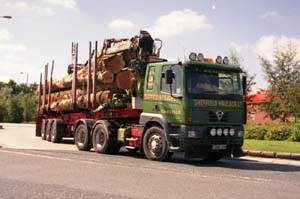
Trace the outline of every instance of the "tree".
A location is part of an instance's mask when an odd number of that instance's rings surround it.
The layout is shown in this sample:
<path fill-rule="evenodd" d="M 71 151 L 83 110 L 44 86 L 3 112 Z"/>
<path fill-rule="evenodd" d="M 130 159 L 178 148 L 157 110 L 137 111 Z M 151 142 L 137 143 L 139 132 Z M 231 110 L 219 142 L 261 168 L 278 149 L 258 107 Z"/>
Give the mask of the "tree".
<path fill-rule="evenodd" d="M 251 74 L 240 64 L 243 62 L 243 58 L 239 55 L 238 56 L 238 52 L 234 49 L 231 49 L 229 52 L 229 57 L 228 55 L 231 64 L 236 65 L 242 68 L 242 69 L 245 73 L 247 78 L 246 87 L 247 94 L 251 92 L 254 85 L 256 85 L 255 78 L 255 74 Z"/>
<path fill-rule="evenodd" d="M 31 94 L 25 94 L 23 97 L 22 103 L 23 111 L 23 117 L 25 122 L 28 122 L 33 120 L 35 116 L 36 111 L 35 96 L 34 96 Z"/>
<path fill-rule="evenodd" d="M 271 61 L 264 57 L 260 55 L 260 60 L 262 68 L 269 85 L 270 91 L 269 95 L 270 97 L 270 102 L 264 105 L 263 109 L 269 113 L 271 118 L 274 119 L 280 118 L 282 121 L 286 121 L 286 117 L 290 114 L 294 115 L 295 117 L 299 117 L 300 107 L 300 66 L 299 61 L 296 56 L 297 56 L 297 51 L 295 45 L 294 47 L 291 42 L 285 47 L 277 47 L 274 51 L 273 60 Z"/>
<path fill-rule="evenodd" d="M 17 83 L 13 80 L 9 80 L 9 82 L 7 84 L 8 87 L 12 89 L 12 94 L 15 95 L 19 93 L 20 93 L 20 88 Z"/>
<path fill-rule="evenodd" d="M 8 99 L 6 103 L 7 105 L 7 120 L 8 122 L 19 123 L 23 121 L 23 109 L 21 105 L 22 96 L 18 95 L 19 96 L 12 96 Z"/>
<path fill-rule="evenodd" d="M 0 99 L 0 122 L 3 122 L 5 118 L 6 112 L 5 100 L 1 98 Z"/>

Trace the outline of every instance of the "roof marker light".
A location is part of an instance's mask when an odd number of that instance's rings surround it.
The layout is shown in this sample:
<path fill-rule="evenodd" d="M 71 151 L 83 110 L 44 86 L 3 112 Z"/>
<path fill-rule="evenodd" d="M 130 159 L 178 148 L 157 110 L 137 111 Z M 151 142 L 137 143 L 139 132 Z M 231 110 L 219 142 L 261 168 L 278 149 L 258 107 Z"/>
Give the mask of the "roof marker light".
<path fill-rule="evenodd" d="M 197 54 L 193 52 L 191 52 L 189 56 L 189 59 L 192 61 L 196 61 L 197 57 Z"/>
<path fill-rule="evenodd" d="M 201 61 L 201 63 L 204 59 L 204 55 L 202 53 L 198 53 L 197 57 L 198 61 Z"/>
<path fill-rule="evenodd" d="M 229 60 L 227 56 L 225 56 L 223 60 L 223 64 L 228 65 L 229 64 Z"/>
<path fill-rule="evenodd" d="M 217 56 L 216 61 L 216 63 L 221 64 L 222 64 L 222 57 L 221 56 Z"/>

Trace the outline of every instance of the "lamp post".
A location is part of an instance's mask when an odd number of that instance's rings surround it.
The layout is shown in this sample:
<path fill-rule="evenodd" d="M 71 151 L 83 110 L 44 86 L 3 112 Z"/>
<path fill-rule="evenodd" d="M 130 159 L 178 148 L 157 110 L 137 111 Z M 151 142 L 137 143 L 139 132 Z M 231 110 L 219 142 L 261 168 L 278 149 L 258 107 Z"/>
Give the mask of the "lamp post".
<path fill-rule="evenodd" d="M 12 16 L 0 16 L 0 18 L 11 19 L 12 19 Z"/>
<path fill-rule="evenodd" d="M 27 73 L 21 72 L 19 73 L 23 75 L 24 74 L 26 74 L 26 80 L 25 91 L 27 91 L 28 85 L 28 78 L 29 74 Z"/>

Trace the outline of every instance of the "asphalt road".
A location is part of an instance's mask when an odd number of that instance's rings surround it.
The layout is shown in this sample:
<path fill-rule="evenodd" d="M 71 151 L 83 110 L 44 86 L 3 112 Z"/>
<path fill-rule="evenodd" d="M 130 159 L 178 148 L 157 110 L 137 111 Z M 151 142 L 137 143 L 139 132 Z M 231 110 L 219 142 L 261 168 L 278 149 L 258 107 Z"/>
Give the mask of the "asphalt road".
<path fill-rule="evenodd" d="M 178 157 L 166 163 L 149 161 L 140 155 L 127 153 L 125 150 L 118 155 L 104 155 L 91 152 L 79 152 L 69 139 L 63 144 L 52 144 L 34 136 L 34 125 L 12 125 L 4 124 L 4 129 L 0 130 L 0 198 L 130 198 L 244 198 L 290 198 L 300 198 L 300 165 L 285 161 L 272 163 L 268 160 L 249 158 L 225 160 L 215 163 L 207 163 L 200 161 L 185 161 Z"/>

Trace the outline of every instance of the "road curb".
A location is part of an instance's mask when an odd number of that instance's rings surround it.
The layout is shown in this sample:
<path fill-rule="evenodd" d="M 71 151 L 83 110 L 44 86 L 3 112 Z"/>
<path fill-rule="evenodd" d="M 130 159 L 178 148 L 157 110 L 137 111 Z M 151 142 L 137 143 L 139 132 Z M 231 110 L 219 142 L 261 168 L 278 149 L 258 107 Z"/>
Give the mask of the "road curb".
<path fill-rule="evenodd" d="M 283 153 L 271 152 L 261 151 L 247 150 L 243 150 L 243 154 L 246 156 L 260 157 L 265 158 L 276 158 L 281 159 L 296 160 L 300 160 L 300 154 L 288 153 Z"/>

